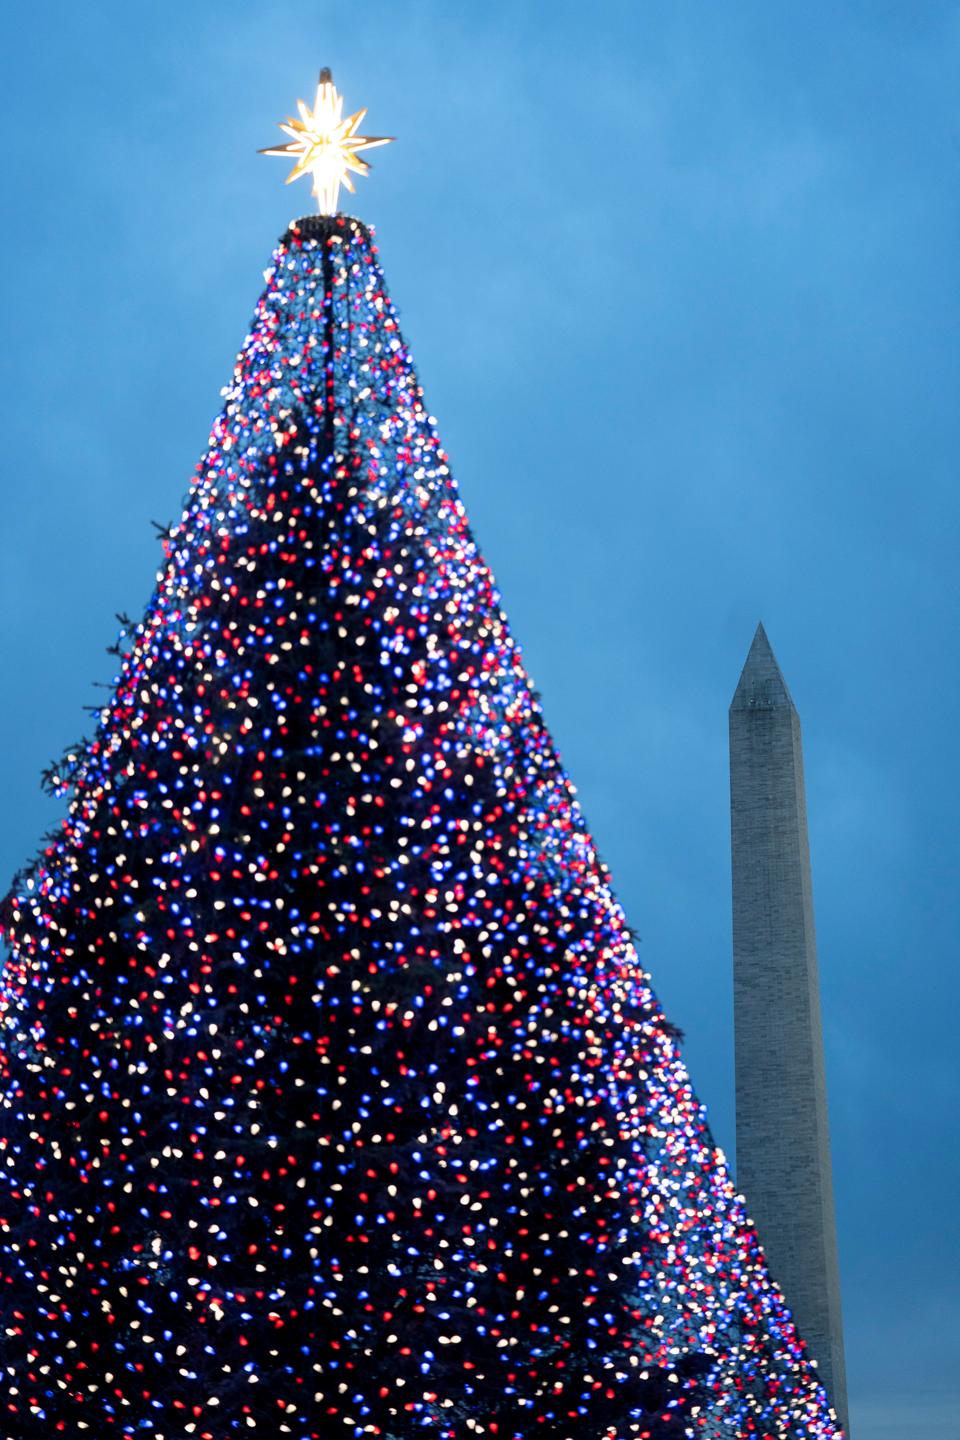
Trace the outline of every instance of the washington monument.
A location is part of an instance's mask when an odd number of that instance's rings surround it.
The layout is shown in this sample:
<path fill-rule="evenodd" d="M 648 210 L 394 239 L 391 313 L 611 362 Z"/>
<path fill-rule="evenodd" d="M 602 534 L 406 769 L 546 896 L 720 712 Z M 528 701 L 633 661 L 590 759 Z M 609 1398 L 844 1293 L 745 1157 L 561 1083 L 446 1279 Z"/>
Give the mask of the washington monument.
<path fill-rule="evenodd" d="M 732 842 L 737 1181 L 759 1233 L 773 1277 L 781 1287 L 843 1427 L 848 1429 L 843 1337 L 811 875 L 799 717 L 761 624 L 755 634 L 729 713 Z"/>

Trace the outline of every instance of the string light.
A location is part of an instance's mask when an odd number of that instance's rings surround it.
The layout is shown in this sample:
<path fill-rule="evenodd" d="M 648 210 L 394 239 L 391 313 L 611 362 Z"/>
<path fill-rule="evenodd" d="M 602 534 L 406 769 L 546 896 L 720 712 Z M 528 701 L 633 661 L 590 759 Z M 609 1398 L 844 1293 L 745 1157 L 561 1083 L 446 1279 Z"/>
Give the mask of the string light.
<path fill-rule="evenodd" d="M 434 1437 L 831 1440 L 840 1434 L 716 1146 L 557 755 L 438 441 L 367 229 L 339 216 L 298 222 L 276 249 L 252 326 L 143 619 L 122 634 L 123 662 L 93 740 L 72 750 L 52 778 L 71 798 L 68 817 L 4 906 L 12 955 L 3 974 L 0 1169 L 1 1412 L 10 1435 L 218 1440 L 227 1435 Z"/>

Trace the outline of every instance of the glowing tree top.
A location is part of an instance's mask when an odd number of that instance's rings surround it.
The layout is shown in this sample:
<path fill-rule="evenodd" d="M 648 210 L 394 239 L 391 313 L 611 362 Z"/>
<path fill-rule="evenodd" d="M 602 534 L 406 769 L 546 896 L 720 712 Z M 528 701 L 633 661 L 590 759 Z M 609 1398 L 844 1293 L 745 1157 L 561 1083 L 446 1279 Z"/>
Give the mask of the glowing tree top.
<path fill-rule="evenodd" d="M 365 226 L 339 215 L 295 222 L 277 245 L 253 321 L 141 622 L 125 627 L 119 673 L 93 738 L 72 750 L 50 778 L 71 797 L 67 818 L 4 904 L 11 953 L 0 987 L 0 1432 L 25 1440 L 89 1434 L 99 1440 L 222 1440 L 229 1436 L 467 1440 L 834 1440 L 840 1433 L 691 1088 L 674 1031 L 654 997 L 471 530 Z M 131 467 L 151 438 L 130 430 Z"/>
<path fill-rule="evenodd" d="M 349 173 L 369 174 L 370 165 L 360 157 L 360 152 L 390 143 L 394 137 L 366 137 L 357 133 L 367 112 L 364 108 L 343 120 L 343 98 L 333 85 L 331 71 L 325 67 L 320 73 L 314 104 L 311 110 L 302 99 L 297 101 L 300 120 L 290 117 L 279 126 L 291 139 L 286 145 L 264 148 L 260 153 L 295 158 L 296 162 L 285 183 L 290 183 L 309 174 L 312 178 L 312 193 L 316 196 L 320 215 L 332 215 L 338 212 L 340 185 L 345 186 L 352 194 L 356 190 Z"/>

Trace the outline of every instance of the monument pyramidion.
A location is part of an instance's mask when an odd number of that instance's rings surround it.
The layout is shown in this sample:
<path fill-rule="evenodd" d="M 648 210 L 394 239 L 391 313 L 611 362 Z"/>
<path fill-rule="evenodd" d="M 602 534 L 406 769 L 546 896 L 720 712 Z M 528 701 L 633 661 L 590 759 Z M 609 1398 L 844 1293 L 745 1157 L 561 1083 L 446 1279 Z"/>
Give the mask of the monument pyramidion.
<path fill-rule="evenodd" d="M 251 327 L 142 619 L 122 633 L 120 671 L 93 738 L 74 748 L 50 778 L 70 799 L 65 822 L 6 900 L 0 1067 L 0 1430 L 19 1439 L 268 1436 L 654 1440 L 684 1436 L 832 1440 L 841 1433 L 708 1127 L 548 731 L 490 572 L 479 553 L 394 311 L 369 229 L 334 212 L 293 223 L 275 249 Z M 328 75 L 291 139 L 329 208 L 337 179 L 361 167 L 357 115 L 344 122 Z"/>

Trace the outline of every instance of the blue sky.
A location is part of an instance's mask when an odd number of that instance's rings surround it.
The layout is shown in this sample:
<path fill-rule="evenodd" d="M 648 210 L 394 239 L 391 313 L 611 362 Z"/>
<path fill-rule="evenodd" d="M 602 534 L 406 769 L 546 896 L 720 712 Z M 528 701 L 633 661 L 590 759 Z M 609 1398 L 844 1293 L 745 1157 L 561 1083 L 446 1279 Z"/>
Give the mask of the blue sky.
<path fill-rule="evenodd" d="M 82 707 L 100 700 L 117 610 L 142 611 L 159 557 L 149 520 L 175 516 L 240 344 L 276 237 L 311 199 L 283 186 L 284 164 L 254 154 L 327 63 L 351 107 L 368 104 L 371 131 L 397 134 L 351 208 L 376 227 L 387 277 L 469 509 L 566 761 L 671 1018 L 688 1033 L 687 1058 L 721 1144 L 734 1151 L 726 710 L 758 618 L 764 621 L 804 723 L 854 1440 L 960 1437 L 957 1081 L 958 707 L 958 235 L 960 215 L 960 5 L 936 0 L 696 4 L 686 0 L 527 0 L 122 4 L 21 6 L 7 22 L 1 101 L 5 142 L 3 524 L 0 528 L 0 623 L 6 678 L 0 724 L 0 869 L 11 876 L 59 812 L 36 788 L 39 769 L 89 724 Z"/>

